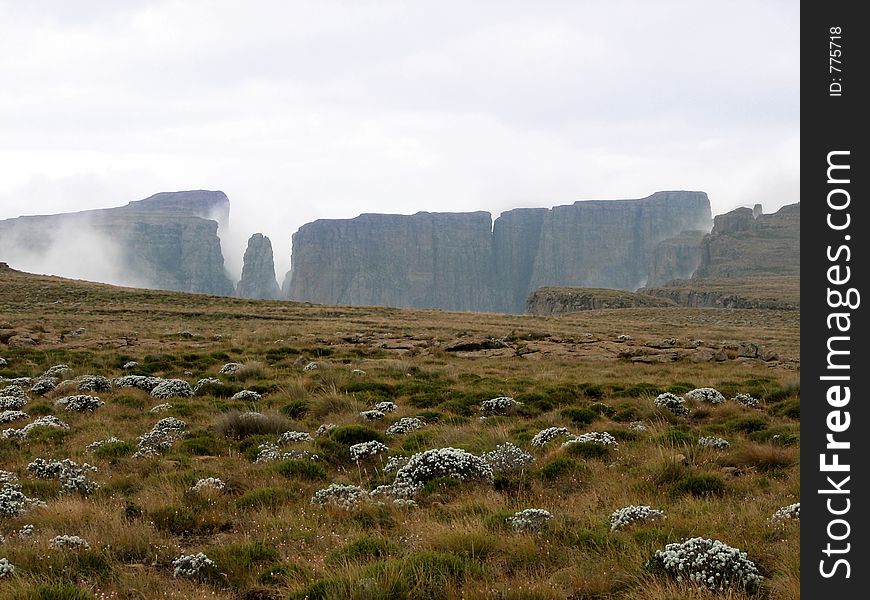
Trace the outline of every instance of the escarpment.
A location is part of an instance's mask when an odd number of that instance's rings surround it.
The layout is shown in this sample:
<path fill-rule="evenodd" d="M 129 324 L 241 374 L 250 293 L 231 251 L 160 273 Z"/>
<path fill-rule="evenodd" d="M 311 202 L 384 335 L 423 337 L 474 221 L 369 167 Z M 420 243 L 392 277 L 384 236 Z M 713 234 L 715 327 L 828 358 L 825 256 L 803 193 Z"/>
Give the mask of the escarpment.
<path fill-rule="evenodd" d="M 222 191 L 193 191 L 161 193 L 121 207 L 41 216 L 26 216 L 0 221 L 0 256 L 19 268 L 63 275 L 61 263 L 98 264 L 102 269 L 94 279 L 101 281 L 170 290 L 232 296 L 234 287 L 227 275 L 217 233 L 219 222 L 227 223 L 230 202 Z"/>
<path fill-rule="evenodd" d="M 708 229 L 711 218 L 709 200 L 704 192 L 671 191 L 636 200 L 582 201 L 549 209 L 518 209 L 505 212 L 492 223 L 489 213 L 418 213 L 414 215 L 362 215 L 354 219 L 320 220 L 303 226 L 293 237 L 292 268 L 284 285 L 288 299 L 321 303 L 423 307 L 478 311 L 522 312 L 529 292 L 544 285 L 634 289 L 646 283 L 651 255 L 658 243 L 689 229 Z"/>

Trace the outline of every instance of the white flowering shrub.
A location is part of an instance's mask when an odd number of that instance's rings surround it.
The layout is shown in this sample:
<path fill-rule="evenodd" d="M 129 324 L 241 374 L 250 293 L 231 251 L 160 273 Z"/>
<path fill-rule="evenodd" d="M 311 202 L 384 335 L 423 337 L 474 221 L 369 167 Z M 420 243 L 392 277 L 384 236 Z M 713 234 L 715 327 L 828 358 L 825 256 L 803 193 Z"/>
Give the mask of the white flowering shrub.
<path fill-rule="evenodd" d="M 14 484 L 19 481 L 18 476 L 14 473 L 4 470 L 0 469 L 0 485 L 9 483 L 10 484 Z"/>
<path fill-rule="evenodd" d="M 127 370 L 133 369 L 138 367 L 139 363 L 136 361 L 130 360 L 132 361 L 128 361 L 123 364 L 122 369 Z"/>
<path fill-rule="evenodd" d="M 43 376 L 48 377 L 65 377 L 73 372 L 72 368 L 65 364 L 58 364 L 53 366 L 46 370 Z"/>
<path fill-rule="evenodd" d="M 131 387 L 150 392 L 161 383 L 166 380 L 159 377 L 136 375 L 126 375 L 113 380 L 113 384 L 115 388 Z"/>
<path fill-rule="evenodd" d="M 624 342 L 632 340 L 631 336 L 626 334 L 622 334 L 617 337 L 617 341 Z"/>
<path fill-rule="evenodd" d="M 386 435 L 400 435 L 409 433 L 418 430 L 425 426 L 425 422 L 421 419 L 417 417 L 403 417 L 389 426 L 386 430 Z"/>
<path fill-rule="evenodd" d="M 203 387 L 210 385 L 223 385 L 222 381 L 216 378 L 212 377 L 204 377 L 206 378 L 199 379 L 193 387 L 193 391 L 195 395 L 199 394 Z"/>
<path fill-rule="evenodd" d="M 655 570 L 660 570 L 675 577 L 677 581 L 691 583 L 711 591 L 723 591 L 733 587 L 737 588 L 742 587 L 752 591 L 760 585 L 762 578 L 756 566 L 748 557 L 746 552 L 732 547 L 720 541 L 707 538 L 695 537 L 680 543 L 667 544 L 664 549 L 657 552 L 647 565 Z"/>
<path fill-rule="evenodd" d="M 303 367 L 303 371 L 306 372 L 310 372 L 319 369 L 319 364 L 315 362 L 309 362 Z"/>
<path fill-rule="evenodd" d="M 506 523 L 517 532 L 539 533 L 549 520 L 553 518 L 551 513 L 543 509 L 535 508 L 529 508 L 518 512 L 506 519 Z"/>
<path fill-rule="evenodd" d="M 90 544 L 84 539 L 76 535 L 57 535 L 48 542 L 51 548 L 65 550 L 86 550 L 90 549 Z"/>
<path fill-rule="evenodd" d="M 107 378 L 95 375 L 85 375 L 78 380 L 77 387 L 77 391 L 108 392 L 112 390 L 112 384 Z"/>
<path fill-rule="evenodd" d="M 92 452 L 105 445 L 110 444 L 122 442 L 122 440 L 114 436 L 103 440 L 98 440 L 87 445 L 85 448 L 86 451 Z"/>
<path fill-rule="evenodd" d="M 0 388 L 0 396 L 9 396 L 23 398 L 27 399 L 26 393 L 22 386 L 15 384 L 13 384 Z"/>
<path fill-rule="evenodd" d="M 630 431 L 643 432 L 648 431 L 648 427 L 641 421 L 634 421 L 630 423 L 628 427 Z"/>
<path fill-rule="evenodd" d="M 796 521 L 800 519 L 800 502 L 778 508 L 770 518 L 771 524 L 782 524 L 791 521 Z"/>
<path fill-rule="evenodd" d="M 356 507 L 365 501 L 368 497 L 368 493 L 360 487 L 346 484 L 332 483 L 328 487 L 317 491 L 311 499 L 311 504 L 324 505 L 332 505 L 348 509 Z"/>
<path fill-rule="evenodd" d="M 191 491 L 197 493 L 212 490 L 220 492 L 226 491 L 228 488 L 227 484 L 221 479 L 213 477 L 200 478 L 191 488 Z"/>
<path fill-rule="evenodd" d="M 367 421 L 374 421 L 382 419 L 385 417 L 385 413 L 378 410 L 367 410 L 359 413 L 360 417 Z"/>
<path fill-rule="evenodd" d="M 294 431 L 288 431 L 281 434 L 278 439 L 278 444 L 285 445 L 296 443 L 313 442 L 313 438 L 308 432 Z"/>
<path fill-rule="evenodd" d="M 5 410 L 0 413 L 0 424 L 3 424 L 25 419 L 29 418 L 28 414 L 24 412 L 16 410 Z"/>
<path fill-rule="evenodd" d="M 514 414 L 524 405 L 510 397 L 503 396 L 483 401 L 480 406 L 480 412 L 481 416 L 490 416 L 501 415 L 505 416 Z"/>
<path fill-rule="evenodd" d="M 654 509 L 647 505 L 629 505 L 613 512 L 610 516 L 611 531 L 621 529 L 627 526 L 639 523 L 643 523 L 665 518 L 664 510 Z"/>
<path fill-rule="evenodd" d="M 97 472 L 97 468 L 86 463 L 80 465 L 69 459 L 64 459 L 60 461 L 37 458 L 27 465 L 27 470 L 40 479 L 55 479 L 59 481 L 66 492 L 77 492 L 87 496 L 91 494 L 99 488 L 99 484 L 89 479 L 89 474 Z"/>
<path fill-rule="evenodd" d="M 231 397 L 232 400 L 241 401 L 257 402 L 262 400 L 262 395 L 257 392 L 250 390 L 245 389 L 238 392 Z"/>
<path fill-rule="evenodd" d="M 138 444 L 139 450 L 132 456 L 137 458 L 157 455 L 171 448 L 174 442 L 180 439 L 184 436 L 187 425 L 184 421 L 171 417 L 166 417 L 154 425 L 150 431 L 138 438 Z"/>
<path fill-rule="evenodd" d="M 5 482 L 0 485 L 0 516 L 15 517 L 33 508 L 40 507 L 44 507 L 46 503 L 34 498 L 30 498 L 23 493 L 20 485 L 14 482 Z"/>
<path fill-rule="evenodd" d="M 495 449 L 482 455 L 482 460 L 488 464 L 492 470 L 494 474 L 503 474 L 516 473 L 522 471 L 534 461 L 533 456 L 510 442 L 504 444 L 498 445 Z"/>
<path fill-rule="evenodd" d="M 0 410 L 16 410 L 20 409 L 27 404 L 27 398 L 16 396 L 4 396 L 0 395 Z"/>
<path fill-rule="evenodd" d="M 376 404 L 373 408 L 378 411 L 385 413 L 392 413 L 398 411 L 398 406 L 394 402 L 388 401 L 384 401 Z"/>
<path fill-rule="evenodd" d="M 4 367 L 8 365 L 8 363 L 6 359 L 2 357 L 0 357 L 0 367 Z"/>
<path fill-rule="evenodd" d="M 397 472 L 400 468 L 407 464 L 410 459 L 410 456 L 399 455 L 389 456 L 382 470 L 385 473 Z"/>
<path fill-rule="evenodd" d="M 189 383 L 183 380 L 177 379 L 162 380 L 161 382 L 151 390 L 151 396 L 160 399 L 167 399 L 177 397 L 189 397 L 193 396 L 193 390 Z"/>
<path fill-rule="evenodd" d="M 173 408 L 173 405 L 170 403 L 162 403 L 157 405 L 156 405 L 149 409 L 149 413 L 154 413 L 154 414 L 158 413 L 165 412 Z"/>
<path fill-rule="evenodd" d="M 367 374 L 365 370 L 359 369 L 354 369 L 350 372 L 355 376 L 364 376 Z"/>
<path fill-rule="evenodd" d="M 572 434 L 566 427 L 557 427 L 553 426 L 542 430 L 532 438 L 531 443 L 533 446 L 542 447 L 551 441 L 559 437 L 570 437 Z"/>
<path fill-rule="evenodd" d="M 0 439 L 17 439 L 22 440 L 27 438 L 30 432 L 37 428 L 46 427 L 50 427 L 69 430 L 69 425 L 52 415 L 47 415 L 38 418 L 22 428 L 16 429 L 11 428 L 0 431 Z"/>
<path fill-rule="evenodd" d="M 375 439 L 370 441 L 364 442 L 351 445 L 349 449 L 352 460 L 357 462 L 363 459 L 375 456 L 378 454 L 389 451 L 389 447 Z"/>
<path fill-rule="evenodd" d="M 314 437 L 321 437 L 326 436 L 337 427 L 334 423 L 326 423 L 320 425 L 315 432 Z"/>
<path fill-rule="evenodd" d="M 669 392 L 664 392 L 666 393 L 659 394 L 654 401 L 654 404 L 659 407 L 665 408 L 675 415 L 682 416 L 689 414 L 689 409 L 684 406 L 685 400 Z"/>
<path fill-rule="evenodd" d="M 59 382 L 58 378 L 46 377 L 41 377 L 35 381 L 30 389 L 30 392 L 37 395 L 44 395 L 56 388 Z"/>
<path fill-rule="evenodd" d="M 7 558 L 3 557 L 4 558 L 0 558 L 0 579 L 10 577 L 14 575 L 16 570 L 13 564 L 10 563 Z"/>
<path fill-rule="evenodd" d="M 232 363 L 227 363 L 223 365 L 219 371 L 222 374 L 233 374 L 240 370 L 244 365 L 240 363 L 234 362 L 230 362 Z"/>
<path fill-rule="evenodd" d="M 76 395 L 64 397 L 55 402 L 56 406 L 61 407 L 68 412 L 92 412 L 105 404 L 98 397 L 86 395 Z"/>
<path fill-rule="evenodd" d="M 206 554 L 201 552 L 194 555 L 182 555 L 171 561 L 174 568 L 173 577 L 196 578 L 202 578 L 217 571 L 217 566 L 215 562 L 208 558 Z"/>
<path fill-rule="evenodd" d="M 272 462 L 283 460 L 317 460 L 319 456 L 308 451 L 291 450 L 282 452 L 276 444 L 269 442 L 258 445 L 258 454 L 254 461 L 257 464 Z"/>
<path fill-rule="evenodd" d="M 725 402 L 724 396 L 717 390 L 713 388 L 705 387 L 703 388 L 697 388 L 690 391 L 685 394 L 688 399 L 699 402 L 706 402 L 714 404 L 720 404 Z"/>
<path fill-rule="evenodd" d="M 618 443 L 614 436 L 607 432 L 594 432 L 594 431 L 570 437 L 567 441 L 562 444 L 562 448 L 579 443 L 593 443 L 615 449 L 618 448 Z"/>
<path fill-rule="evenodd" d="M 18 537 L 22 539 L 27 539 L 31 537 L 34 532 L 34 525 L 30 524 L 25 524 L 17 533 Z"/>
<path fill-rule="evenodd" d="M 698 445 L 703 447 L 707 447 L 717 449 L 726 449 L 730 447 L 730 443 L 723 438 L 715 436 L 703 436 L 698 439 Z"/>
<path fill-rule="evenodd" d="M 447 477 L 463 481 L 470 480 L 493 481 L 493 469 L 483 459 L 464 450 L 449 447 L 429 450 L 412 455 L 408 462 L 397 471 L 395 483 L 412 487 L 420 487 L 430 480 L 442 477 Z"/>
<path fill-rule="evenodd" d="M 745 393 L 738 393 L 734 396 L 733 400 L 741 404 L 752 408 L 756 408 L 760 407 L 760 403 L 758 399 L 755 398 L 749 394 Z"/>

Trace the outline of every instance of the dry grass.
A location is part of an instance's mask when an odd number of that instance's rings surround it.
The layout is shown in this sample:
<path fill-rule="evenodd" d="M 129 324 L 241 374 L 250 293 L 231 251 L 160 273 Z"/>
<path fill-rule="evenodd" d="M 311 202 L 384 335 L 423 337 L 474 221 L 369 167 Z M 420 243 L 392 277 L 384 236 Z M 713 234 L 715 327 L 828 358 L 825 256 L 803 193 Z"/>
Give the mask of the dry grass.
<path fill-rule="evenodd" d="M 4 555 L 18 568 L 15 578 L 0 580 L 0 598 L 37 598 L 42 585 L 70 585 L 89 598 L 115 592 L 118 598 L 354 598 L 651 599 L 707 598 L 645 570 L 645 561 L 666 543 L 697 535 L 717 538 L 747 551 L 765 575 L 765 586 L 755 598 L 799 598 L 799 524 L 773 530 L 767 520 L 778 507 L 800 500 L 798 420 L 772 407 L 798 399 L 798 312 L 661 309 L 628 309 L 549 318 L 302 305 L 133 290 L 4 272 L 0 286 L 1 327 L 31 333 L 40 344 L 19 349 L 0 345 L 0 354 L 10 362 L 0 376 L 37 376 L 54 363 L 68 363 L 78 374 L 123 375 L 122 363 L 134 359 L 157 375 L 194 381 L 207 375 L 260 391 L 268 428 L 248 427 L 238 415 L 250 405 L 210 395 L 174 400 L 168 413 L 148 413 L 159 402 L 143 391 L 126 388 L 99 394 L 106 404 L 93 414 L 68 414 L 52 405 L 61 392 L 30 400 L 25 410 L 56 415 L 71 425 L 68 432 L 42 432 L 25 441 L 0 440 L 0 468 L 17 473 L 27 494 L 45 499 L 49 506 L 0 520 Z M 414 434 L 385 437 L 393 455 L 453 445 L 480 454 L 510 440 L 536 458 L 523 475 L 506 477 L 494 484 L 443 485 L 420 495 L 418 508 L 368 505 L 352 511 L 310 505 L 311 495 L 332 481 L 373 486 L 390 482 L 379 459 L 353 464 L 346 444 L 324 438 L 283 448 L 317 453 L 327 481 L 270 463 L 253 464 L 257 446 L 288 430 L 315 431 L 320 424 L 363 425 L 381 434 L 397 418 L 420 415 L 428 425 Z M 754 361 L 635 363 L 618 358 L 617 335 L 629 333 L 638 344 L 673 337 L 725 344 L 747 340 L 765 344 L 783 357 L 777 365 Z M 94 455 L 85 445 L 114 435 L 132 444 L 165 415 L 186 420 L 190 434 L 159 457 L 139 459 L 124 453 Z M 657 391 L 688 386 L 750 392 L 763 401 L 761 409 L 693 404 L 689 418 L 675 417 L 651 405 Z M 65 458 L 97 465 L 100 490 L 88 498 L 61 494 L 58 483 L 32 479 L 25 466 L 36 457 Z M 554 442 L 541 449 L 529 445 L 533 435 L 547 426 L 567 426 L 572 432 L 609 431 L 620 437 L 619 449 L 602 458 L 578 459 Z M 201 551 L 219 560 L 220 578 L 202 582 L 172 578 L 172 559 Z M 609 513 L 627 504 L 648 504 L 665 510 L 667 519 L 610 533 Z M 541 534 L 515 533 L 505 526 L 503 518 L 530 506 L 549 510 L 555 517 Z M 459 337 L 509 338 L 516 352 L 445 352 L 444 344 Z M 479 420 L 479 401 L 500 395 L 526 398 L 526 410 L 515 416 Z M 399 551 L 336 561 L 364 537 L 391 541 Z M 58 534 L 78 534 L 92 545 L 85 553 L 53 550 L 47 542 Z M 358 413 L 385 399 L 399 404 L 399 411 L 378 422 L 361 423 Z M 720 495 L 692 494 L 683 484 L 689 478 L 709 475 L 722 480 Z M 226 493 L 194 493 L 189 488 L 204 477 L 219 477 L 229 484 Z M 733 444 L 727 451 L 699 448 L 694 442 L 701 435 L 720 435 Z M 220 366 L 233 360 L 249 366 L 243 376 L 219 376 Z M 575 426 L 567 409 L 594 411 L 591 423 Z M 301 354 L 322 366 L 306 373 L 296 362 Z M 25 541 L 15 533 L 28 523 L 34 525 L 34 537 Z M 560 475 L 545 475 L 557 460 L 570 466 Z M 648 431 L 630 431 L 629 421 L 643 421 Z M 174 334 L 185 329 L 196 333 L 192 339 Z M 749 599 L 740 591 L 719 597 Z M 83 326 L 84 334 L 59 336 Z"/>

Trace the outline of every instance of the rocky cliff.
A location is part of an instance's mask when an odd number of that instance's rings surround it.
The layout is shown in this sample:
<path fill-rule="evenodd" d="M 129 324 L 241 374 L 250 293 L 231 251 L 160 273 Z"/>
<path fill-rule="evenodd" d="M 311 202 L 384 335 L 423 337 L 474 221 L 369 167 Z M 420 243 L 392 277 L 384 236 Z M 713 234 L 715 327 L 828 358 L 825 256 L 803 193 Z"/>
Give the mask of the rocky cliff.
<path fill-rule="evenodd" d="M 227 221 L 230 203 L 224 192 L 201 191 L 163 193 L 116 208 L 51 215 L 22 217 L 0 221 L 0 256 L 14 267 L 53 274 L 65 274 L 64 269 L 72 266 L 85 269 L 92 265 L 87 277 L 99 281 L 171 290 L 232 296 L 234 288 L 225 271 L 216 218 Z"/>
<path fill-rule="evenodd" d="M 699 230 L 689 230 L 662 241 L 655 246 L 651 255 L 646 286 L 659 286 L 671 280 L 690 278 L 700 264 L 702 252 L 701 244 L 707 232 Z"/>
<path fill-rule="evenodd" d="M 410 216 L 369 214 L 346 220 L 319 220 L 302 226 L 292 237 L 292 269 L 287 286 L 290 300 L 337 304 L 378 305 L 465 310 L 488 310 L 493 306 L 490 288 L 492 253 L 490 245 L 491 219 L 489 213 L 432 213 L 422 212 Z"/>
<path fill-rule="evenodd" d="M 784 206 L 774 214 L 761 214 L 759 209 L 740 208 L 725 214 L 716 216 L 711 233 L 704 238 L 701 245 L 701 262 L 693 277 L 728 277 L 800 275 L 800 203 Z"/>
<path fill-rule="evenodd" d="M 241 279 L 236 288 L 236 294 L 241 297 L 259 299 L 279 299 L 281 292 L 276 281 L 272 246 L 269 238 L 260 233 L 256 233 L 250 238 L 244 255 Z"/>
<path fill-rule="evenodd" d="M 322 303 L 367 304 L 483 311 L 522 312 L 529 292 L 546 285 L 634 289 L 646 282 L 651 254 L 658 243 L 685 230 L 709 228 L 711 217 L 709 201 L 704 192 L 660 192 L 638 200 L 582 201 L 549 209 L 519 209 L 506 212 L 493 223 L 488 213 L 392 215 L 365 215 L 349 220 L 321 220 L 305 225 L 293 236 L 292 269 L 284 285 L 289 299 Z"/>

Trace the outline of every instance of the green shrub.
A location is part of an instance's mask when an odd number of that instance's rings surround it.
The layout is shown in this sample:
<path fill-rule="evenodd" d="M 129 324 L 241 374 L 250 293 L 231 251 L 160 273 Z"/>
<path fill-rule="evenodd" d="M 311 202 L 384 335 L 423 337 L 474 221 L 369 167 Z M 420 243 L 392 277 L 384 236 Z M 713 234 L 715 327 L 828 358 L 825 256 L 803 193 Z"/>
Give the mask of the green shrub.
<path fill-rule="evenodd" d="M 273 563 L 279 559 L 279 553 L 273 544 L 266 544 L 261 541 L 254 542 L 230 544 L 231 545 L 213 547 L 208 550 L 208 555 L 216 564 L 221 572 L 226 574 L 226 579 L 233 587 L 240 588 L 253 577 L 257 571 L 257 567 L 269 563 Z"/>
<path fill-rule="evenodd" d="M 540 475 L 545 480 L 551 481 L 586 471 L 586 467 L 574 459 L 566 457 L 556 457 L 541 468 Z"/>
<path fill-rule="evenodd" d="M 615 409 L 608 405 L 604 403 L 600 402 L 594 402 L 588 406 L 588 409 L 601 416 L 611 417 L 615 413 Z"/>
<path fill-rule="evenodd" d="M 310 570 L 307 566 L 293 563 L 279 563 L 270 566 L 260 572 L 257 577 L 258 583 L 266 585 L 282 585 L 289 581 L 307 582 L 311 580 L 312 576 Z"/>
<path fill-rule="evenodd" d="M 279 410 L 283 414 L 292 420 L 301 420 L 306 416 L 310 408 L 308 402 L 304 400 L 294 400 L 282 406 Z"/>
<path fill-rule="evenodd" d="M 132 455 L 136 451 L 137 447 L 132 443 L 124 441 L 119 441 L 100 445 L 94 452 L 94 457 L 105 460 L 115 460 Z"/>
<path fill-rule="evenodd" d="M 126 395 L 119 395 L 110 400 L 111 403 L 130 409 L 141 410 L 146 407 L 146 402 L 143 398 Z"/>
<path fill-rule="evenodd" d="M 178 450 L 186 454 L 197 456 L 217 456 L 222 454 L 225 449 L 225 443 L 214 438 L 212 432 L 202 432 L 200 433 L 195 433 L 181 441 L 178 446 Z"/>
<path fill-rule="evenodd" d="M 686 393 L 698 387 L 695 384 L 686 382 L 675 382 L 667 387 L 666 391 L 676 395 L 681 396 Z M 725 394 L 724 390 L 722 393 Z"/>
<path fill-rule="evenodd" d="M 432 439 L 432 434 L 427 432 L 415 432 L 407 435 L 402 442 L 401 447 L 404 451 L 414 453 L 429 449 Z"/>
<path fill-rule="evenodd" d="M 726 424 L 729 431 L 736 432 L 741 432 L 747 434 L 764 430 L 769 426 L 768 421 L 764 418 L 752 416 L 729 420 Z"/>
<path fill-rule="evenodd" d="M 570 456 L 588 459 L 606 458 L 610 456 L 612 451 L 608 446 L 593 442 L 579 442 L 570 444 L 567 448 L 567 452 Z"/>
<path fill-rule="evenodd" d="M 149 513 L 150 520 L 158 530 L 179 536 L 206 535 L 232 530 L 232 521 L 222 520 L 201 511 L 196 511 L 186 506 L 180 505 L 165 505 Z"/>
<path fill-rule="evenodd" d="M 651 396 L 653 397 L 657 396 L 665 391 L 657 385 L 650 383 L 640 383 L 629 385 L 622 393 L 623 395 L 633 397 Z"/>
<path fill-rule="evenodd" d="M 204 397 L 225 398 L 229 398 L 243 389 L 241 385 L 222 383 L 206 383 L 199 387 L 196 393 L 197 396 Z"/>
<path fill-rule="evenodd" d="M 363 563 L 385 558 L 388 556 L 400 554 L 401 550 L 399 546 L 387 538 L 365 535 L 334 550 L 327 555 L 326 564 L 335 566 L 351 562 Z"/>
<path fill-rule="evenodd" d="M 27 413 L 32 416 L 43 416 L 53 414 L 52 406 L 46 403 L 32 403 L 27 405 L 26 410 Z"/>
<path fill-rule="evenodd" d="M 772 415 L 777 416 L 782 416 L 800 421 L 800 399 L 793 399 L 779 402 L 770 407 L 768 412 Z"/>
<path fill-rule="evenodd" d="M 328 477 L 326 470 L 323 466 L 310 460 L 286 460 L 276 464 L 275 468 L 278 473 L 288 478 L 297 479 L 301 479 L 309 481 L 325 481 Z"/>
<path fill-rule="evenodd" d="M 690 474 L 678 481 L 674 487 L 675 493 L 687 493 L 696 496 L 702 496 L 721 495 L 725 493 L 726 489 L 725 483 L 719 475 L 713 474 Z"/>
<path fill-rule="evenodd" d="M 596 412 L 587 408 L 565 408 L 560 411 L 560 416 L 565 419 L 570 421 L 574 426 L 582 426 L 590 424 L 600 415 Z"/>
<path fill-rule="evenodd" d="M 349 426 L 338 427 L 332 430 L 329 436 L 331 439 L 346 446 L 350 446 L 356 444 L 371 441 L 378 441 L 384 443 L 385 439 L 384 435 L 373 429 L 360 425 L 347 425 Z"/>
<path fill-rule="evenodd" d="M 251 436 L 258 435 L 279 434 L 292 429 L 292 423 L 286 417 L 276 414 L 270 414 L 254 417 L 236 410 L 233 410 L 220 416 L 214 423 L 214 429 L 218 434 L 228 438 L 241 439 Z"/>
<path fill-rule="evenodd" d="M 612 416 L 612 420 L 619 422 L 629 422 L 638 420 L 639 415 L 637 406 L 631 403 L 623 402 L 615 407 L 615 411 Z"/>

